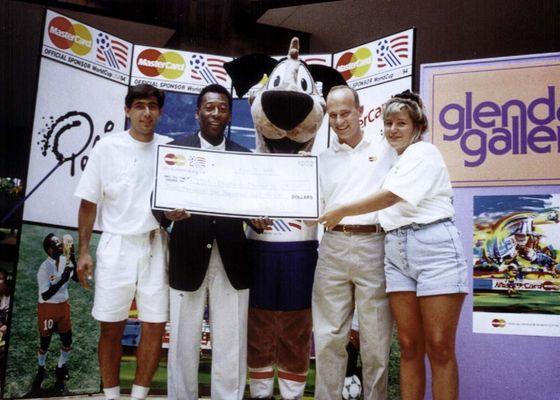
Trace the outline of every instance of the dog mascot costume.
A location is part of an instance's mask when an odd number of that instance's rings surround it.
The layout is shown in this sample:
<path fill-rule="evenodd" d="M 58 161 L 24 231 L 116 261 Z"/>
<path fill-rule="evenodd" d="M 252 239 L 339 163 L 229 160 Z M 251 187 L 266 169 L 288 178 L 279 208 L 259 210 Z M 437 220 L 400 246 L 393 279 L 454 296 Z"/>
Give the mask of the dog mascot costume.
<path fill-rule="evenodd" d="M 308 370 L 312 328 L 311 307 L 311 296 L 318 244 L 316 226 L 309 227 L 300 220 L 290 219 L 275 219 L 272 226 L 262 233 L 248 232 L 252 276 L 251 280 L 248 328 L 248 361 L 251 398 L 271 398 L 273 394 L 274 375 L 277 368 L 280 391 L 283 399 L 298 399 L 303 396 Z M 299 40 L 295 38 L 291 41 L 288 57 L 279 61 L 268 56 L 256 54 L 243 56 L 224 65 L 240 98 L 266 75 L 268 79 L 257 92 L 250 94 L 251 112 L 256 131 L 256 152 L 293 154 L 310 151 L 325 114 L 325 101 L 314 82 L 320 80 L 325 97 L 332 86 L 346 84 L 343 77 L 333 68 L 320 65 L 307 65 L 299 60 Z"/>

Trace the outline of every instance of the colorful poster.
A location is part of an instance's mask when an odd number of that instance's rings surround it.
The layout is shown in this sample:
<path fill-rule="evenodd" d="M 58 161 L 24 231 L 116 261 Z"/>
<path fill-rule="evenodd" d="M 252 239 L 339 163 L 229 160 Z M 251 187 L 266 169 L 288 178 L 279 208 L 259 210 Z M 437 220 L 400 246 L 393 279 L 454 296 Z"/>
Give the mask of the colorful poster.
<path fill-rule="evenodd" d="M 541 195 L 474 196 L 473 284 L 474 300 L 473 331 L 479 333 L 550 336 L 560 336 L 560 194 Z"/>
<path fill-rule="evenodd" d="M 20 397 L 35 398 L 97 393 L 100 389 L 99 370 L 97 359 L 97 341 L 99 333 L 98 324 L 90 314 L 93 301 L 93 290 L 85 290 L 76 280 L 75 270 L 78 233 L 73 229 L 62 229 L 57 227 L 28 224 L 22 224 L 21 240 L 13 309 L 10 331 L 9 351 L 4 392 L 6 398 Z M 52 242 L 47 239 L 51 233 L 59 239 L 62 246 L 59 253 L 54 252 Z M 69 379 L 62 378 L 57 368 L 59 361 L 64 359 Z M 100 235 L 94 234 L 92 238 L 92 246 L 96 246 Z M 47 350 L 42 357 L 37 356 L 40 346 Z M 63 347 L 72 348 L 65 356 L 61 351 Z M 66 283 L 59 287 L 58 283 L 65 279 Z M 63 279 L 66 268 L 69 276 Z M 45 290 L 48 286 L 56 289 Z M 40 362 L 44 366 L 41 373 Z M 50 342 L 44 338 L 50 338 Z"/>
<path fill-rule="evenodd" d="M 421 91 L 428 110 L 431 141 L 441 150 L 448 166 L 453 186 L 547 185 L 560 183 L 560 103 L 560 53 L 421 65 Z"/>

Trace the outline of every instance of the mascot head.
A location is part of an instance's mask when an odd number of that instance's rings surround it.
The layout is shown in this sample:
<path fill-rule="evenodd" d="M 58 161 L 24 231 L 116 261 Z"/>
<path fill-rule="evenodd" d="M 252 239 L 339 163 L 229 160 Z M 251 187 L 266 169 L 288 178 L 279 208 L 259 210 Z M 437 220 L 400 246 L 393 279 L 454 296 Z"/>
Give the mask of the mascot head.
<path fill-rule="evenodd" d="M 316 82 L 322 82 L 322 92 L 325 97 L 332 86 L 346 84 L 345 80 L 339 72 L 332 68 L 320 65 L 307 65 L 299 59 L 299 38 L 292 38 L 287 57 L 279 61 L 269 56 L 258 54 L 246 55 L 224 64 L 225 69 L 231 77 L 238 96 L 242 97 L 252 87 L 261 81 L 264 75 L 269 77 L 259 90 L 250 94 L 251 112 L 257 134 L 257 151 L 269 153 L 296 153 L 300 151 L 310 151 L 317 132 L 322 124 L 325 111 L 325 100 L 318 90 Z"/>

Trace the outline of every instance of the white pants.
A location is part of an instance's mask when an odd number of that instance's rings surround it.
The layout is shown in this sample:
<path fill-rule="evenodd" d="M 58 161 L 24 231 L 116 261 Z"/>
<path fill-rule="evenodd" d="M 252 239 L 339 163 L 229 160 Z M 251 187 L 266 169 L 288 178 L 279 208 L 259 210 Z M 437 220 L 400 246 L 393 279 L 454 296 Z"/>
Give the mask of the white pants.
<path fill-rule="evenodd" d="M 312 307 L 316 360 L 316 375 L 315 398 L 321 400 L 340 399 L 344 382 L 347 360 L 346 346 L 349 338 L 354 306 L 358 315 L 360 335 L 360 348 L 363 370 L 362 382 L 365 400 L 387 399 L 388 369 L 389 355 L 393 322 L 385 289 L 385 281 L 383 264 L 384 254 L 384 234 L 328 232 L 323 236 L 319 249 L 319 257 L 314 281 Z"/>
<path fill-rule="evenodd" d="M 168 399 L 179 399 L 198 400 L 198 372 L 202 324 L 207 291 L 208 292 L 212 352 L 211 399 L 228 400 L 242 400 L 246 383 L 247 321 L 249 290 L 237 290 L 229 283 L 216 243 L 214 243 L 207 273 L 201 287 L 196 291 L 192 292 L 170 289 L 170 340 L 168 356 Z"/>

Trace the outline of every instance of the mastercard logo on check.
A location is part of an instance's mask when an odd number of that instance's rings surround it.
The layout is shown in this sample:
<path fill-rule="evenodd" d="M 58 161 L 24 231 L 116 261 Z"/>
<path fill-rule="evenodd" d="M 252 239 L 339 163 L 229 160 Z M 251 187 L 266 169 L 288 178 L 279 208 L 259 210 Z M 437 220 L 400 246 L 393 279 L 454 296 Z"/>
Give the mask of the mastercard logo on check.
<path fill-rule="evenodd" d="M 167 153 L 164 157 L 164 161 L 167 165 L 178 166 L 184 166 L 185 164 L 185 160 L 184 156 L 180 155 L 176 155 L 172 153 Z"/>

